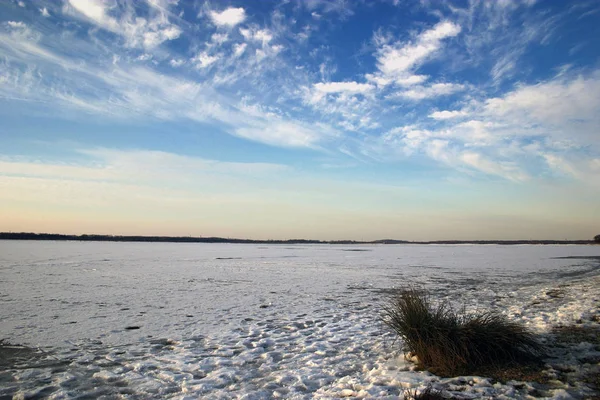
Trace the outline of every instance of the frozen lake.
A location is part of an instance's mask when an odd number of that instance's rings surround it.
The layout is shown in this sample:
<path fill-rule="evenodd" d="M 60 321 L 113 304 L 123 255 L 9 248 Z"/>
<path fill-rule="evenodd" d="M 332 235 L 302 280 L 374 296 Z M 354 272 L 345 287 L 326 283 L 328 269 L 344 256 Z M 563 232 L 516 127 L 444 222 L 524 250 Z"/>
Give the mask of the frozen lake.
<path fill-rule="evenodd" d="M 344 396 L 398 398 L 401 386 L 418 386 L 431 379 L 429 374 L 410 371 L 400 356 L 399 345 L 377 319 L 381 304 L 389 290 L 416 283 L 427 287 L 436 296 L 475 308 L 495 308 L 541 332 L 555 324 L 573 322 L 600 307 L 596 295 L 600 273 L 600 246 L 404 245 L 345 246 L 341 245 L 277 245 L 0 241 L 0 339 L 42 349 L 45 354 L 23 366 L 0 372 L 0 395 L 33 395 L 60 398 L 96 397 L 117 398 L 171 397 L 176 398 L 334 398 Z M 533 302 L 551 289 L 564 286 L 566 295 L 546 302 Z M 496 389 L 505 394 L 514 389 L 502 386 Z"/>

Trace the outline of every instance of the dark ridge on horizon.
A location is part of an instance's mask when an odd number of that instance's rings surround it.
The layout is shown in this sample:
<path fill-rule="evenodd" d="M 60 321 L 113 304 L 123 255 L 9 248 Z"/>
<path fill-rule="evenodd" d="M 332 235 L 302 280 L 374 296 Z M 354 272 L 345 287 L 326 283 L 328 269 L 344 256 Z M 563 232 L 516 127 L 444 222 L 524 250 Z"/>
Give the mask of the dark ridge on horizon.
<path fill-rule="evenodd" d="M 270 240 L 243 239 L 214 237 L 168 236 L 109 235 L 89 234 L 75 235 L 48 233 L 14 232 L 0 232 L 0 240 L 27 240 L 50 241 L 97 241 L 120 242 L 160 242 L 183 243 L 226 243 L 249 244 L 337 244 L 350 245 L 355 244 L 359 245 L 370 244 L 501 244 L 505 245 L 534 244 L 550 245 L 555 244 L 595 244 L 594 240 L 447 240 L 425 241 L 415 241 L 388 239 L 369 241 L 343 240 L 331 240 L 327 241 L 304 239 Z"/>

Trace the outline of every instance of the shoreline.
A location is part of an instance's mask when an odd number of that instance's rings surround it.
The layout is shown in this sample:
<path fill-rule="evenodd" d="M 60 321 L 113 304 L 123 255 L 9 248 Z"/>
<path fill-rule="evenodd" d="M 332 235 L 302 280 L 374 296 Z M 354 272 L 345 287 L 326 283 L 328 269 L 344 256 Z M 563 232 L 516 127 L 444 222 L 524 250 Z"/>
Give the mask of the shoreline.
<path fill-rule="evenodd" d="M 450 245 L 472 244 L 487 245 L 593 245 L 598 243 L 593 240 L 447 240 L 425 241 L 414 241 L 387 239 L 368 241 L 344 240 L 328 240 L 297 239 L 275 240 L 245 239 L 214 237 L 170 236 L 115 235 L 105 235 L 91 234 L 73 235 L 49 233 L 14 232 L 0 232 L 0 240 L 62 241 L 118 242 L 184 243 L 218 243 L 241 244 L 320 244 L 355 245 L 394 244 L 417 244 Z"/>

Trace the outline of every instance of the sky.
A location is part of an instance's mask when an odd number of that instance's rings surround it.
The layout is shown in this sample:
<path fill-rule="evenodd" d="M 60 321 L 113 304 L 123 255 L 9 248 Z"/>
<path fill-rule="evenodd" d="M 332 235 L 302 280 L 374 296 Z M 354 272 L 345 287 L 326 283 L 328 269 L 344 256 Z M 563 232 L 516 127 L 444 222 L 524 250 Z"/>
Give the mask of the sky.
<path fill-rule="evenodd" d="M 0 1 L 0 231 L 201 236 L 271 239 L 371 240 L 387 238 L 408 240 L 479 239 L 590 239 L 600 232 L 600 7 L 599 1 L 501 0 L 493 1 L 393 0 L 200 1 L 154 0 L 126 1 L 106 0 Z"/>

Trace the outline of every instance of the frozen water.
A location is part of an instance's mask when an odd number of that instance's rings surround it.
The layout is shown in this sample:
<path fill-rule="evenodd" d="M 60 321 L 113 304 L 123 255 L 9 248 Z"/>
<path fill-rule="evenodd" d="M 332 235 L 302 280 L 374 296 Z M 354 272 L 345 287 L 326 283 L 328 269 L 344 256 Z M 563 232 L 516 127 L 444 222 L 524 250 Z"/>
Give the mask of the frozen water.
<path fill-rule="evenodd" d="M 400 245 L 346 246 L 320 245 L 274 245 L 0 241 L 0 338 L 43 350 L 0 372 L 0 396 L 74 398 L 79 396 L 115 398 L 307 398 L 399 398 L 403 387 L 420 387 L 433 380 L 470 398 L 530 398 L 528 385 L 502 385 L 474 376 L 443 380 L 424 372 L 415 372 L 403 359 L 395 338 L 378 321 L 379 306 L 390 289 L 413 284 L 425 285 L 435 296 L 474 308 L 494 308 L 542 333 L 555 325 L 588 321 L 600 308 L 600 246 Z M 557 384 L 542 393 L 546 398 L 585 398 L 590 389 L 574 381 L 570 386 Z M 583 343 L 582 350 L 593 359 L 598 350 Z"/>

